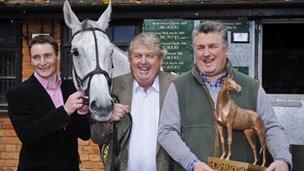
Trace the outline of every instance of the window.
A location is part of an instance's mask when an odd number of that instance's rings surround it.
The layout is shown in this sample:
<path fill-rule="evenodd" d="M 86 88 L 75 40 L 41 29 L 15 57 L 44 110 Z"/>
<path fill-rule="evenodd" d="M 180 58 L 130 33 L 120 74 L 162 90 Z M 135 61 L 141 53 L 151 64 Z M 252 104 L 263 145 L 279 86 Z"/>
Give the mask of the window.
<path fill-rule="evenodd" d="M 20 28 L 15 21 L 11 20 L 12 21 L 4 20 L 0 20 L 0 114 L 5 113 L 7 110 L 7 106 L 6 95 L 9 89 L 15 84 L 20 82 L 21 80 L 21 46 L 20 48 L 21 43 L 20 38 L 19 38 L 21 34 L 21 29 Z"/>
<path fill-rule="evenodd" d="M 304 27 L 304 23 L 286 23 L 282 24 L 263 24 L 263 65 L 262 72 L 263 86 L 267 93 L 278 94 L 304 94 L 304 76 L 303 72 L 304 64 L 304 53 L 303 44 L 299 42 L 304 39 L 304 32 L 303 34 Z"/>
<path fill-rule="evenodd" d="M 72 36 L 70 29 L 64 24 L 62 24 L 63 27 L 62 32 L 62 36 L 61 53 L 61 77 L 64 79 L 72 79 L 72 59 L 70 54 L 70 50 L 71 46 L 70 43 Z"/>
<path fill-rule="evenodd" d="M 141 29 L 141 23 L 137 22 L 123 23 L 115 22 L 110 24 L 110 26 L 106 29 L 106 33 L 108 36 L 111 42 L 124 51 L 127 51 L 128 49 L 129 44 L 136 35 L 140 33 Z M 64 79 L 72 79 L 72 59 L 70 55 L 70 51 L 71 45 L 70 46 L 71 37 L 72 37 L 70 29 L 64 24 L 62 24 L 62 37 L 61 58 L 61 74 Z"/>

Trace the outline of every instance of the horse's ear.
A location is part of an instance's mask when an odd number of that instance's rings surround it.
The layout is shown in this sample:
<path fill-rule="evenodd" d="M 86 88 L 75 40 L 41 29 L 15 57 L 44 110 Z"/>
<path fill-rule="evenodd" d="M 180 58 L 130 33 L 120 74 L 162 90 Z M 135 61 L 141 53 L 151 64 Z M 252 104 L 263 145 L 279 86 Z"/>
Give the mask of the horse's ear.
<path fill-rule="evenodd" d="M 75 14 L 72 10 L 70 5 L 68 1 L 69 0 L 65 0 L 63 8 L 64 15 L 64 19 L 67 26 L 72 29 L 72 31 L 76 29 L 76 27 L 80 26 L 80 22 L 76 15 Z"/>
<path fill-rule="evenodd" d="M 100 17 L 97 22 L 96 22 L 99 27 L 104 30 L 108 27 L 110 20 L 111 10 L 112 12 L 111 0 L 110 0 L 107 8 Z"/>

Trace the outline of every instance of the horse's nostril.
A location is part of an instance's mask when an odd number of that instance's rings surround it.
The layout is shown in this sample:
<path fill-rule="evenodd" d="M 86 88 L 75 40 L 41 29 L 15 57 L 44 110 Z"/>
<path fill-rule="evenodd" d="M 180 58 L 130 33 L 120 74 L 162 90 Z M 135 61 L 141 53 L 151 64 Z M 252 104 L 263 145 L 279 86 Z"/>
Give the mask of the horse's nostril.
<path fill-rule="evenodd" d="M 96 101 L 92 101 L 91 106 L 92 111 L 93 110 L 97 110 L 98 108 Z"/>
<path fill-rule="evenodd" d="M 112 100 L 111 105 L 105 106 L 105 107 L 101 105 L 98 105 L 97 101 L 93 100 L 91 103 L 90 108 L 91 110 L 96 111 L 103 111 L 101 110 L 109 112 L 113 110 L 114 110 L 114 104 Z"/>

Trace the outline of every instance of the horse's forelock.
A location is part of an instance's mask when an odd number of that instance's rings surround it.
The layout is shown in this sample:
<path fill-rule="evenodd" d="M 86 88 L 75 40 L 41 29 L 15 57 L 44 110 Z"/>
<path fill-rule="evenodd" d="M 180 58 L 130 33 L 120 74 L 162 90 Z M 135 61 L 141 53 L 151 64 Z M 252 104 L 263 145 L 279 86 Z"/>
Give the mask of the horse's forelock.
<path fill-rule="evenodd" d="M 89 21 L 90 20 L 86 19 L 82 21 L 84 22 L 81 23 L 81 29 L 84 30 L 90 27 L 92 27 L 90 23 L 89 25 Z"/>
<path fill-rule="evenodd" d="M 81 23 L 81 30 L 86 30 L 92 28 L 98 28 L 98 27 L 95 21 L 90 20 L 88 19 L 84 19 Z M 103 28 L 102 30 L 104 31 Z"/>

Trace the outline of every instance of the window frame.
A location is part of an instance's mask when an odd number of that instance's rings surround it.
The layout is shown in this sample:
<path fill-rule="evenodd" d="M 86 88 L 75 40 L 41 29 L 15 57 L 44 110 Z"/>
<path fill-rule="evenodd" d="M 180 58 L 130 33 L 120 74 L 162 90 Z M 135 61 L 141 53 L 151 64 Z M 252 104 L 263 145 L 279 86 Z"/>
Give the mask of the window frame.
<path fill-rule="evenodd" d="M 4 95 L 5 102 L 6 100 L 6 95 L 9 89 L 13 87 L 16 84 L 20 83 L 22 79 L 22 35 L 22 22 L 18 20 L 8 20 L 2 19 L 4 20 L 0 20 L 0 32 L 1 30 L 1 26 L 13 25 L 11 26 L 14 27 L 15 27 L 15 39 L 16 37 L 15 43 L 0 43 L 0 52 L 13 52 L 15 57 L 15 64 L 13 69 L 15 74 L 12 78 L 0 75 L 0 80 L 15 80 L 15 82 L 13 85 L 9 86 Z M 7 109 L 8 105 L 6 101 L 5 103 L 0 102 L 0 115 L 3 114 L 7 114 Z"/>
<path fill-rule="evenodd" d="M 268 19 L 264 19 L 259 22 L 257 28 L 259 28 L 258 37 L 259 41 L 258 46 L 258 61 L 257 68 L 258 70 L 257 77 L 260 81 L 260 82 L 263 87 L 263 49 L 263 37 L 264 33 L 263 26 L 266 24 L 303 24 L 304 22 L 304 20 L 286 20 L 282 19 L 280 20 Z M 285 99 L 292 100 L 304 100 L 304 94 L 300 94 L 282 93 L 266 93 L 269 94 L 271 99 L 280 99 L 287 100 Z"/>

